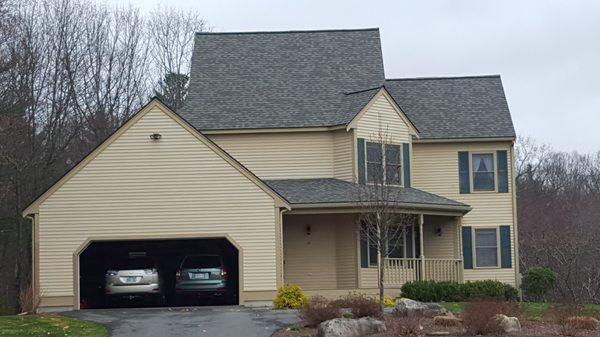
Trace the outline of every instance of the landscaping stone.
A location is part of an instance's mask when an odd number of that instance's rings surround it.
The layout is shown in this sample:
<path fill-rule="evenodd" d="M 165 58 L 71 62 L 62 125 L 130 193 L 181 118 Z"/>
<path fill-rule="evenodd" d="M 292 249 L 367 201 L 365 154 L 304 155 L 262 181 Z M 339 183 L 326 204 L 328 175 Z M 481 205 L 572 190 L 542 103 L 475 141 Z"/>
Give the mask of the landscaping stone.
<path fill-rule="evenodd" d="M 377 333 L 386 331 L 385 322 L 369 317 L 364 317 L 359 319 L 339 318 L 323 322 L 318 326 L 317 335 L 319 337 L 360 337 L 365 335 Z"/>
<path fill-rule="evenodd" d="M 521 331 L 521 326 L 519 321 L 518 318 L 514 317 L 509 317 L 505 315 L 499 314 L 494 317 L 498 322 L 499 326 L 507 333 L 513 332 L 517 332 Z"/>
<path fill-rule="evenodd" d="M 442 326 L 457 326 L 461 324 L 462 320 L 454 316 L 435 316 L 433 319 L 434 324 Z"/>
<path fill-rule="evenodd" d="M 441 305 L 437 303 L 428 303 L 416 301 L 409 299 L 405 298 L 401 298 L 396 300 L 396 310 L 398 313 L 400 315 L 408 317 L 421 316 L 425 317 L 446 316 L 450 315 L 449 311 L 448 311 Z"/>

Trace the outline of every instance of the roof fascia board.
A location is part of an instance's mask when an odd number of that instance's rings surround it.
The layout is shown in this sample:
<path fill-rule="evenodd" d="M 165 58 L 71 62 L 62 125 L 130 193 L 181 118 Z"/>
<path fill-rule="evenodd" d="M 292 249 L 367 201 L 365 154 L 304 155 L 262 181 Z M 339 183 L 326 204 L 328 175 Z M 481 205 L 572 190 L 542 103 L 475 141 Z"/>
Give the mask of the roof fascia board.
<path fill-rule="evenodd" d="M 413 143 L 441 143 L 474 142 L 513 142 L 517 139 L 514 137 L 491 137 L 487 138 L 449 138 L 427 139 L 413 139 Z"/>
<path fill-rule="evenodd" d="M 317 214 L 340 213 L 363 213 L 368 211 L 368 207 L 360 207 L 356 205 L 352 205 L 345 203 L 340 203 L 336 204 L 310 204 L 310 206 L 302 204 L 293 204 L 293 209 L 285 214 Z M 463 210 L 439 209 L 434 209 L 414 207 L 408 207 L 398 207 L 395 212 L 399 213 L 420 214 L 434 215 L 453 216 L 462 216 L 468 212 Z"/>
<path fill-rule="evenodd" d="M 458 212 L 462 214 L 471 211 L 472 207 L 466 205 L 462 206 L 424 204 L 415 203 L 397 203 L 398 211 L 404 211 L 407 209 L 422 210 L 445 211 L 451 211 Z M 292 204 L 293 210 L 303 209 L 334 208 L 350 208 L 356 210 L 356 212 L 361 212 L 369 208 L 367 206 L 352 202 L 343 202 L 341 203 L 304 203 Z"/>
<path fill-rule="evenodd" d="M 386 99 L 406 125 L 407 125 L 411 132 L 411 134 L 419 138 L 420 134 L 414 125 L 408 118 L 393 98 L 389 93 L 385 87 L 382 87 L 362 109 L 347 123 L 346 128 L 348 131 L 353 128 L 356 128 L 358 122 L 367 111 L 371 108 L 374 103 L 379 97 L 384 96 Z"/>
<path fill-rule="evenodd" d="M 150 111 L 155 107 L 159 107 L 159 109 L 189 132 L 199 140 L 255 184 L 273 198 L 277 207 L 283 207 L 287 209 L 291 209 L 289 203 L 250 171 L 237 161 L 221 148 L 193 127 L 180 116 L 175 113 L 158 99 L 154 98 L 143 107 L 104 141 L 85 157 L 76 165 L 21 212 L 23 217 L 38 213 L 40 204 L 42 203 L 94 159 L 118 138 Z"/>

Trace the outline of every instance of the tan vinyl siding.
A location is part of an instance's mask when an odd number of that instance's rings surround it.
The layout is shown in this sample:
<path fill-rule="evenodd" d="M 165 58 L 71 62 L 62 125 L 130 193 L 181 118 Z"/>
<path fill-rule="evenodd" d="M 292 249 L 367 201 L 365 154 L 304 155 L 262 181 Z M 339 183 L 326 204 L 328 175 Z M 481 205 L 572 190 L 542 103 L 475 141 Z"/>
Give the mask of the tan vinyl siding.
<path fill-rule="evenodd" d="M 502 225 L 510 225 L 513 235 L 514 231 L 512 199 L 512 184 L 509 184 L 509 193 L 486 192 L 465 194 L 459 194 L 458 159 L 458 151 L 465 151 L 475 152 L 504 150 L 508 151 L 508 162 L 511 162 L 510 142 L 492 142 L 482 143 L 445 143 L 427 144 L 421 143 L 413 144 L 413 166 L 412 175 L 413 187 L 469 204 L 474 209 L 465 215 L 462 222 L 463 226 L 482 227 L 496 227 Z M 512 284 L 516 283 L 514 269 L 488 268 L 482 269 L 464 270 L 464 280 L 489 279 L 496 279 Z M 512 181 L 512 168 L 509 164 L 509 181 Z M 510 240 L 513 247 L 513 266 L 515 265 L 514 258 L 514 240 Z"/>
<path fill-rule="evenodd" d="M 218 234 L 227 234 L 243 249 L 243 291 L 276 290 L 276 215 L 273 199 L 169 116 L 157 107 L 147 113 L 41 204 L 39 211 L 40 269 L 40 287 L 45 296 L 73 296 L 73 252 L 89 238 L 111 238 L 119 240 L 142 236 L 151 238 L 180 236 L 198 236 Z M 158 132 L 162 135 L 161 141 L 151 141 L 147 135 Z"/>
<path fill-rule="evenodd" d="M 385 95 L 381 94 L 376 97 L 374 102 L 368 108 L 360 118 L 357 123 L 357 137 L 376 142 L 379 142 L 382 137 L 385 142 L 400 144 L 406 143 L 411 141 L 410 130 L 406 123 L 402 119 L 394 108 L 391 102 L 387 99 Z"/>
<path fill-rule="evenodd" d="M 209 135 L 210 138 L 260 178 L 265 179 L 312 178 L 327 178 L 334 177 L 334 161 L 333 136 L 332 132 L 323 131 L 318 132 L 271 133 L 253 134 L 219 134 Z"/>
<path fill-rule="evenodd" d="M 378 272 L 377 268 L 373 267 L 374 268 L 361 268 L 361 288 L 378 288 Z"/>
<path fill-rule="evenodd" d="M 456 219 L 451 217 L 433 216 L 426 216 L 423 229 L 424 233 L 423 239 L 424 243 L 424 254 L 426 258 L 455 258 L 458 244 L 457 239 L 457 230 Z M 441 236 L 437 234 L 437 229 L 441 228 Z"/>
<path fill-rule="evenodd" d="M 353 165 L 354 147 L 352 131 L 348 132 L 344 130 L 332 132 L 333 140 L 333 153 L 334 177 L 340 179 L 348 181 L 353 181 L 354 174 L 353 171 Z"/>
<path fill-rule="evenodd" d="M 284 239 L 284 275 L 286 283 L 299 285 L 302 289 L 309 290 L 340 289 L 355 289 L 356 277 L 356 243 L 352 228 L 357 221 L 353 215 L 290 215 L 284 217 L 283 235 Z M 307 236 L 306 229 L 309 225 L 311 229 L 311 234 Z"/>

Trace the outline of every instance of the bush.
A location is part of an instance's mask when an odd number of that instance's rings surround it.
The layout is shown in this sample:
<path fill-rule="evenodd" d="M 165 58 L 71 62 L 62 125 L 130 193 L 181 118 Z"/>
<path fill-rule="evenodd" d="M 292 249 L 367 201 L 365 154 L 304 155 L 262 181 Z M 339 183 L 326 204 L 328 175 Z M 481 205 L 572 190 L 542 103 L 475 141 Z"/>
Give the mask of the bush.
<path fill-rule="evenodd" d="M 488 280 L 483 281 L 478 281 L 462 283 L 444 281 L 440 282 L 430 281 L 419 281 L 406 283 L 401 287 L 402 296 L 408 298 L 419 301 L 428 302 L 451 302 L 468 301 L 481 298 L 503 300 L 516 300 L 518 297 L 518 291 L 512 286 L 498 281 Z"/>
<path fill-rule="evenodd" d="M 300 318 L 305 322 L 307 326 L 314 327 L 325 321 L 340 317 L 340 310 L 334 303 L 329 301 L 321 296 L 313 296 L 308 300 L 300 310 Z"/>
<path fill-rule="evenodd" d="M 462 314 L 463 323 L 468 335 L 483 335 L 503 332 L 503 331 L 498 321 L 495 316 L 502 313 L 504 309 L 502 302 L 492 301 L 475 300 L 467 304 Z"/>
<path fill-rule="evenodd" d="M 39 295 L 35 293 L 35 288 L 31 285 L 20 291 L 19 296 L 19 300 L 20 308 L 22 313 L 34 314 L 36 313 L 40 303 L 40 299 L 41 299 Z"/>
<path fill-rule="evenodd" d="M 384 300 L 384 306 L 387 308 L 392 308 L 396 306 L 396 300 L 394 298 L 386 297 Z"/>
<path fill-rule="evenodd" d="M 341 299 L 336 301 L 337 305 L 343 307 L 350 308 L 354 318 L 369 317 L 380 317 L 380 307 L 378 301 L 363 294 L 357 293 L 350 293 Z"/>
<path fill-rule="evenodd" d="M 387 320 L 386 325 L 389 336 L 422 336 L 423 322 L 423 317 L 415 316 L 410 317 L 406 317 L 400 316 L 395 313 L 390 316 Z"/>
<path fill-rule="evenodd" d="M 276 299 L 274 301 L 274 307 L 282 309 L 299 309 L 304 306 L 307 300 L 300 287 L 296 285 L 285 285 L 279 289 Z"/>
<path fill-rule="evenodd" d="M 539 268 L 532 268 L 526 271 L 523 275 L 522 284 L 521 286 L 527 298 L 536 301 L 542 301 L 547 293 L 556 285 L 556 275 L 551 269 L 538 267 Z"/>

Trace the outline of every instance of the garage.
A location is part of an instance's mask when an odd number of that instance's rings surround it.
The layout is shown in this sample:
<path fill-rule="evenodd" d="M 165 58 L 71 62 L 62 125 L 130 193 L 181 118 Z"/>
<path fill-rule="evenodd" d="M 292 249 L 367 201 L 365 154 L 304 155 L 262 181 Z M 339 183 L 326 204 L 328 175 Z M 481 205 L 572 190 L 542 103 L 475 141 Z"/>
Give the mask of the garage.
<path fill-rule="evenodd" d="M 111 241 L 92 241 L 79 255 L 79 301 L 81 309 L 94 308 L 162 306 L 201 305 L 237 305 L 239 301 L 239 251 L 225 238 L 204 238 L 198 239 L 146 240 Z"/>

